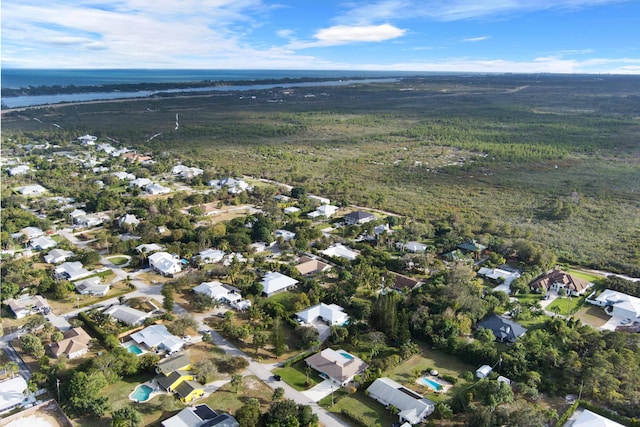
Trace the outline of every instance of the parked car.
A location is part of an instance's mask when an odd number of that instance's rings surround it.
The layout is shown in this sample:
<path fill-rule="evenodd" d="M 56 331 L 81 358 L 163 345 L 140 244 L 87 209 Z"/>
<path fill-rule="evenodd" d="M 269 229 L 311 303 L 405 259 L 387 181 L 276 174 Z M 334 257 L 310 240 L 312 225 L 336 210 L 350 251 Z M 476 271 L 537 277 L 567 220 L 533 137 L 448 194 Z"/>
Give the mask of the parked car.
<path fill-rule="evenodd" d="M 275 381 L 281 381 L 282 379 L 283 378 L 279 375 L 274 375 L 273 378 Z"/>

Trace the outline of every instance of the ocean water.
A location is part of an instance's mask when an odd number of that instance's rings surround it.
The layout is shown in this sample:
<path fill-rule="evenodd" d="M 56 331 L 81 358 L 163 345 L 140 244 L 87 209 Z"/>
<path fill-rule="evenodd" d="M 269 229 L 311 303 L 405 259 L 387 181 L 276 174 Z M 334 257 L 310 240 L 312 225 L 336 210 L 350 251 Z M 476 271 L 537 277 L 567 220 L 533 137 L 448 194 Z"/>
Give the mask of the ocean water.
<path fill-rule="evenodd" d="M 112 84 L 158 83 L 183 82 L 257 80 L 310 77 L 325 78 L 352 78 L 356 77 L 379 78 L 417 75 L 425 73 L 388 71 L 334 70 L 187 70 L 165 69 L 22 69 L 2 68 L 1 73 L 1 88 L 22 88 L 32 86 L 67 86 L 71 85 L 80 86 L 88 86 Z"/>

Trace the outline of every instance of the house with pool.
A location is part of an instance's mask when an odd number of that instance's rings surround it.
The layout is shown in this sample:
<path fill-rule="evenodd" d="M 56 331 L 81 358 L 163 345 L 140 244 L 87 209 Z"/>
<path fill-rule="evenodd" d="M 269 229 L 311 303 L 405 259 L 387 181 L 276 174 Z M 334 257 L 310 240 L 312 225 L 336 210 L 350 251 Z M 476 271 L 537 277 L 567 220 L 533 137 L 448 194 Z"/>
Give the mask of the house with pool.
<path fill-rule="evenodd" d="M 408 423 L 412 425 L 418 424 L 422 422 L 430 415 L 434 412 L 435 408 L 434 402 L 390 379 L 391 378 L 383 377 L 375 380 L 367 390 L 368 395 L 388 408 L 392 406 L 398 409 L 399 423 Z"/>
<path fill-rule="evenodd" d="M 368 366 L 363 360 L 343 350 L 335 350 L 328 348 L 305 359 L 305 363 L 312 368 L 319 372 L 322 377 L 328 379 L 341 386 L 345 386 L 354 379 L 355 376 L 363 372 Z"/>

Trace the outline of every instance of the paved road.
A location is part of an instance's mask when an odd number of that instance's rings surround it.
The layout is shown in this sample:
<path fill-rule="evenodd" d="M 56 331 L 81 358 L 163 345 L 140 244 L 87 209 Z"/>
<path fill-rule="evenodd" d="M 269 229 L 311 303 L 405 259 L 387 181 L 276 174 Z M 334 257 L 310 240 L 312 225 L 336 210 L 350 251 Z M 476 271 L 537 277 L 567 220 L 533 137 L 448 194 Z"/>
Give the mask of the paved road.
<path fill-rule="evenodd" d="M 23 361 L 11 345 L 10 341 L 21 336 L 21 332 L 16 332 L 11 334 L 4 336 L 0 339 L 0 350 L 4 351 L 7 356 L 18 365 L 19 370 L 19 374 L 28 382 L 31 376 L 31 372 L 27 365 Z"/>

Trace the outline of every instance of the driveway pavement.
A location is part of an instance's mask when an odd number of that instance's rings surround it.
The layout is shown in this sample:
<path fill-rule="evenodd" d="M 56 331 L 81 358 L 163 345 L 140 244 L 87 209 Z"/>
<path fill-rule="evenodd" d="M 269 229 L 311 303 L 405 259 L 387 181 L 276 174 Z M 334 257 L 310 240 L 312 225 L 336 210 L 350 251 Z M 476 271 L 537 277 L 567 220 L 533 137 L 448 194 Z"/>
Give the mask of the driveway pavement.
<path fill-rule="evenodd" d="M 301 392 L 306 396 L 314 402 L 318 402 L 325 397 L 333 393 L 337 388 L 332 381 L 327 379 L 308 390 Z"/>

